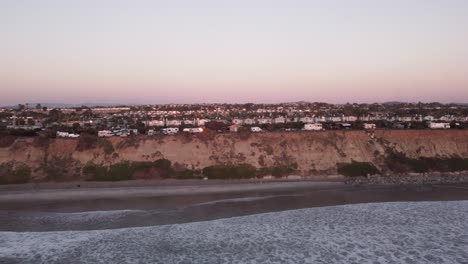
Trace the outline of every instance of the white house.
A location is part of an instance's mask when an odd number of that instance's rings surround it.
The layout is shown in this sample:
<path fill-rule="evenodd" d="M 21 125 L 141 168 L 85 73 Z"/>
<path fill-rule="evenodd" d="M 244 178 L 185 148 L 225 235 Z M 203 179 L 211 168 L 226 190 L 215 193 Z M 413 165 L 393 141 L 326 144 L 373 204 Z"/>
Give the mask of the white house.
<path fill-rule="evenodd" d="M 195 121 L 190 119 L 187 119 L 183 121 L 184 125 L 195 125 Z"/>
<path fill-rule="evenodd" d="M 306 123 L 312 123 L 314 122 L 314 118 L 310 117 L 302 117 L 298 120 L 301 122 Z"/>
<path fill-rule="evenodd" d="M 172 120 L 166 120 L 166 126 L 180 126 L 182 125 L 182 121 L 180 120 L 174 119 Z"/>
<path fill-rule="evenodd" d="M 68 138 L 69 134 L 68 132 L 63 132 L 57 131 L 56 134 L 57 137 L 60 138 Z"/>
<path fill-rule="evenodd" d="M 270 118 L 260 118 L 257 120 L 259 124 L 270 124 L 272 123 L 272 119 Z"/>
<path fill-rule="evenodd" d="M 206 123 L 211 121 L 207 119 L 197 119 L 196 125 L 197 124 L 199 126 L 204 126 L 205 124 Z"/>
<path fill-rule="evenodd" d="M 157 126 L 161 127 L 165 125 L 164 121 L 162 120 L 151 120 L 149 121 L 148 122 L 148 126 L 153 127 Z"/>
<path fill-rule="evenodd" d="M 398 117 L 397 120 L 401 122 L 410 122 L 414 119 L 410 116 L 400 116 L 402 117 Z"/>
<path fill-rule="evenodd" d="M 245 118 L 247 119 L 244 119 L 243 123 L 246 125 L 252 125 L 256 124 L 256 123 L 255 119 L 249 118 Z"/>
<path fill-rule="evenodd" d="M 232 120 L 232 123 L 237 125 L 241 125 L 245 122 L 241 119 L 236 118 Z"/>
<path fill-rule="evenodd" d="M 308 123 L 304 125 L 304 130 L 311 131 L 318 131 L 323 130 L 323 127 L 321 123 Z"/>
<path fill-rule="evenodd" d="M 434 129 L 449 129 L 450 127 L 450 123 L 435 123 L 431 122 L 430 124 L 429 122 L 429 128 Z"/>
<path fill-rule="evenodd" d="M 364 129 L 369 130 L 376 129 L 376 124 L 370 123 L 364 123 L 363 126 L 364 124 Z"/>
<path fill-rule="evenodd" d="M 234 132 L 235 133 L 239 131 L 240 125 L 236 124 L 232 124 L 234 125 L 229 126 L 229 130 L 230 132 Z"/>
<path fill-rule="evenodd" d="M 276 124 L 282 124 L 286 122 L 286 119 L 283 117 L 277 117 L 273 119 L 273 122 Z"/>
<path fill-rule="evenodd" d="M 314 117 L 314 122 L 326 122 L 326 118 L 323 116 L 316 116 L 318 117 Z"/>
<path fill-rule="evenodd" d="M 456 118 L 452 115 L 444 115 L 446 116 L 442 116 L 439 120 L 447 122 L 454 121 L 455 119 Z"/>
<path fill-rule="evenodd" d="M 114 135 L 112 131 L 106 130 L 101 130 L 103 131 L 98 131 L 98 136 L 101 137 L 110 137 Z"/>
<path fill-rule="evenodd" d="M 358 119 L 358 117 L 356 116 L 343 116 L 342 119 L 344 122 L 356 122 Z"/>
<path fill-rule="evenodd" d="M 340 117 L 328 117 L 325 119 L 329 122 L 341 122 L 342 120 L 342 118 Z"/>
<path fill-rule="evenodd" d="M 432 116 L 425 116 L 424 119 L 424 121 L 430 121 L 430 122 L 434 121 L 434 117 Z"/>

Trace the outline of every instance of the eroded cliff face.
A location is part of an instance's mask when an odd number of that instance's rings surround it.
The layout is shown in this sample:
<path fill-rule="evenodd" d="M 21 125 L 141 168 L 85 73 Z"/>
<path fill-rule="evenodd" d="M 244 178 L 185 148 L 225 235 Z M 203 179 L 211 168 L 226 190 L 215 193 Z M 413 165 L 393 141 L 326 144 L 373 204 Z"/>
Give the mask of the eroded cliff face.
<path fill-rule="evenodd" d="M 448 158 L 453 157 L 468 158 L 468 130 L 431 131 L 427 130 L 400 130 L 376 131 L 373 135 L 362 131 L 271 133 L 247 134 L 211 134 L 120 138 L 98 139 L 91 148 L 83 148 L 77 139 L 18 139 L 9 147 L 0 148 L 0 163 L 11 162 L 25 164 L 31 168 L 33 180 L 78 180 L 83 179 L 82 167 L 91 162 L 95 164 L 110 165 L 125 161 L 152 161 L 160 159 L 170 160 L 175 167 L 195 170 L 218 164 L 248 164 L 258 168 L 295 165 L 299 175 L 310 176 L 337 175 L 337 164 L 358 161 L 373 163 L 381 172 L 392 172 L 392 159 L 396 155 L 410 159 L 429 158 Z"/>

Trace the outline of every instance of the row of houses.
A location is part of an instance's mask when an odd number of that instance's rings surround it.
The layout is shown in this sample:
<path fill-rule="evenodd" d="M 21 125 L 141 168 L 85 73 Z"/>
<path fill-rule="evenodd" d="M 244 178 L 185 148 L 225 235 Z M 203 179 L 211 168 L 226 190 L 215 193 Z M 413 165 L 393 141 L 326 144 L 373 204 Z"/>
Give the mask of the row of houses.
<path fill-rule="evenodd" d="M 165 119 L 160 119 L 150 120 L 146 122 L 147 126 L 152 127 L 166 127 L 187 125 L 196 126 L 205 126 L 206 123 L 211 121 L 208 119 L 179 119 L 167 119 L 163 118 Z"/>
<path fill-rule="evenodd" d="M 431 122 L 435 121 L 448 122 L 457 121 L 464 122 L 468 122 L 468 117 L 443 116 L 439 118 L 435 118 L 432 116 L 426 116 L 424 117 L 419 115 L 415 116 L 394 116 L 390 117 L 380 116 L 346 116 L 317 116 L 295 117 L 287 117 L 281 116 L 273 118 L 264 117 L 256 118 L 246 118 L 244 119 L 236 118 L 232 120 L 232 123 L 240 125 L 270 124 L 277 124 L 297 122 L 308 123 L 317 123 L 330 122 L 334 123 L 339 122 L 355 122 L 359 121 L 363 122 L 376 121 L 401 122 Z"/>

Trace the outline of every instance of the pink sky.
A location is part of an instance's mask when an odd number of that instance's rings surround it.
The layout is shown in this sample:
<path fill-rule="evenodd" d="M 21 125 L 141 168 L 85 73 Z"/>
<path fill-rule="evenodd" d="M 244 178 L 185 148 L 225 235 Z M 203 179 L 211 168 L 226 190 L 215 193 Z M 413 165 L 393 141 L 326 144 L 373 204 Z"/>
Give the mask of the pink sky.
<path fill-rule="evenodd" d="M 466 1 L 373 1 L 369 0 L 331 1 L 272 1 L 254 0 L 224 1 L 205 0 L 190 4 L 185 1 L 78 1 L 15 1 L 0 2 L 0 88 L 2 92 L 0 104 L 12 104 L 28 102 L 59 102 L 72 103 L 91 102 L 114 103 L 269 102 L 281 102 L 302 100 L 336 102 L 417 101 L 468 102 L 468 5 Z"/>

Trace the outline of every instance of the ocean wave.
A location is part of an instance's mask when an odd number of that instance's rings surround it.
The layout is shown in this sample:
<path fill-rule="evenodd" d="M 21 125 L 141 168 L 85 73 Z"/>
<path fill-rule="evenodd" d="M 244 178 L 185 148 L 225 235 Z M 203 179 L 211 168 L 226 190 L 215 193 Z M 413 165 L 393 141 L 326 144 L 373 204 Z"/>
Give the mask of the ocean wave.
<path fill-rule="evenodd" d="M 261 200 L 265 200 L 275 198 L 284 197 L 288 197 L 301 196 L 299 195 L 271 195 L 269 196 L 261 196 L 247 197 L 235 198 L 227 199 L 215 200 L 207 202 L 199 203 L 191 205 L 192 206 L 202 206 L 219 204 L 224 203 L 232 203 L 245 202 L 249 202 Z"/>
<path fill-rule="evenodd" d="M 304 209 L 245 216 L 202 222 L 145 227 L 87 231 L 38 232 L 0 232 L 0 263 L 200 263 L 391 263 L 466 263 L 468 259 L 468 201 L 453 201 L 449 202 L 412 202 L 361 204 Z"/>

